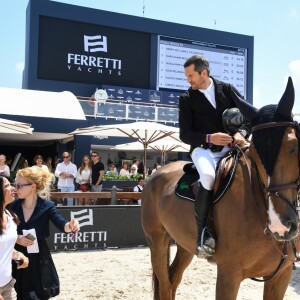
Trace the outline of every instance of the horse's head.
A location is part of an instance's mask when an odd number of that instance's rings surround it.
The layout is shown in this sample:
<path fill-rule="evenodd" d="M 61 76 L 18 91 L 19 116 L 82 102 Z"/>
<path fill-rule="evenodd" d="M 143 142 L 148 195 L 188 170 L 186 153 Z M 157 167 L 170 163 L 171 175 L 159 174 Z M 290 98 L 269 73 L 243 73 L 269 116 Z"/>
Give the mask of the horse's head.
<path fill-rule="evenodd" d="M 298 201 L 297 196 L 299 176 L 299 127 L 298 123 L 294 122 L 292 116 L 292 110 L 294 102 L 294 86 L 290 77 L 286 89 L 278 105 L 268 105 L 263 107 L 259 110 L 242 100 L 235 93 L 233 96 L 238 107 L 244 116 L 251 122 L 252 128 L 252 139 L 250 149 L 250 155 L 256 167 L 266 197 L 265 202 L 268 212 L 268 228 L 275 238 L 280 241 L 289 240 L 293 239 L 298 233 L 299 219 L 297 212 Z"/>

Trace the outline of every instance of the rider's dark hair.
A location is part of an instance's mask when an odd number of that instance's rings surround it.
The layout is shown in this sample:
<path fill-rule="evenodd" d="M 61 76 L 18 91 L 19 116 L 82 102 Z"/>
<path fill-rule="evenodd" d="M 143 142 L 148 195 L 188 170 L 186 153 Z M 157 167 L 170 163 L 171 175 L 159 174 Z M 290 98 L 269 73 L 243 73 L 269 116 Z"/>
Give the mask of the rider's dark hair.
<path fill-rule="evenodd" d="M 204 57 L 200 55 L 195 55 L 191 57 L 184 63 L 184 68 L 188 67 L 192 65 L 194 65 L 194 70 L 198 72 L 200 74 L 205 68 L 207 71 L 208 77 L 210 73 L 210 69 L 208 60 Z"/>

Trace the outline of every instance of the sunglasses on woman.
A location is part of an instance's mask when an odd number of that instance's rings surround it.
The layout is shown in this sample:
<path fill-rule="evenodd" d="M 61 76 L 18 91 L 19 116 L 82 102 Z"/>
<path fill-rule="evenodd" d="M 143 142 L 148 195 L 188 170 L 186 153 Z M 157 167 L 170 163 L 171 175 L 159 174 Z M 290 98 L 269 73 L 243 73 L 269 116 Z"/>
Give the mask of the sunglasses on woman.
<path fill-rule="evenodd" d="M 11 183 L 11 186 L 17 189 L 17 190 L 20 189 L 25 186 L 31 186 L 32 184 L 33 183 L 21 184 Z"/>

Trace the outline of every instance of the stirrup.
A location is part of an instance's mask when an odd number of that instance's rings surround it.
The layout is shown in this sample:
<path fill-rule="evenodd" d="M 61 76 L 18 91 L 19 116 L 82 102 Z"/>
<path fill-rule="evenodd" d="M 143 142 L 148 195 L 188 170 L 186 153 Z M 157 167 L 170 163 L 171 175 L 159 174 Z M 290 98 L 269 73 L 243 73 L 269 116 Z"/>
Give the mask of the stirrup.
<path fill-rule="evenodd" d="M 214 255 L 215 251 L 215 241 L 211 234 L 207 229 L 205 226 L 204 229 L 202 231 L 201 236 L 200 245 L 197 245 L 196 251 L 196 255 L 198 258 L 207 257 L 211 257 Z M 205 240 L 205 236 L 206 234 L 207 238 Z"/>

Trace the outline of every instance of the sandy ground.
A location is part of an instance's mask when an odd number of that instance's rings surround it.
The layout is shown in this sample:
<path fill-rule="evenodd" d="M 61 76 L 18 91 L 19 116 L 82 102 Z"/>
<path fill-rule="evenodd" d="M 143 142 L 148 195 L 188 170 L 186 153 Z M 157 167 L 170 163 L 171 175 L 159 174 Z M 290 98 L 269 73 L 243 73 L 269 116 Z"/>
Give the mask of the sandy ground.
<path fill-rule="evenodd" d="M 148 247 L 143 248 L 117 249 L 90 251 L 60 252 L 52 254 L 58 271 L 61 283 L 61 294 L 54 299 L 58 300 L 112 299 L 129 299 L 138 300 L 143 299 L 147 300 L 153 299 L 151 283 L 151 275 L 150 252 Z M 216 265 L 208 263 L 205 259 L 197 259 L 196 256 L 184 274 L 183 280 L 177 291 L 177 300 L 207 300 L 214 299 L 216 276 Z M 248 279 L 242 283 L 238 296 L 238 300 L 255 300 L 262 299 L 262 295 L 263 283 L 258 283 Z M 297 270 L 293 271 L 292 278 L 284 300 L 293 300 L 300 299 L 300 263 L 297 263 Z M 171 253 L 174 255 L 176 247 L 172 247 Z"/>

